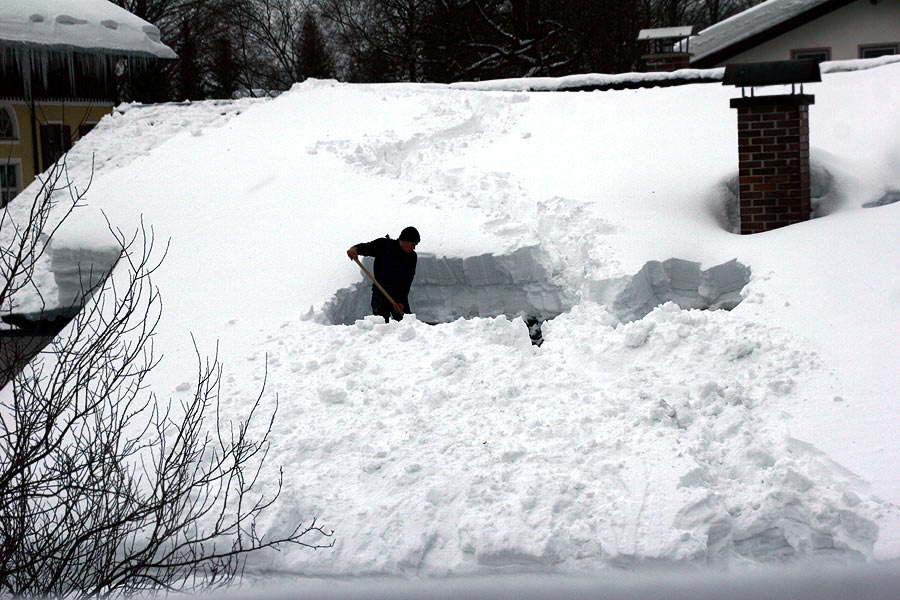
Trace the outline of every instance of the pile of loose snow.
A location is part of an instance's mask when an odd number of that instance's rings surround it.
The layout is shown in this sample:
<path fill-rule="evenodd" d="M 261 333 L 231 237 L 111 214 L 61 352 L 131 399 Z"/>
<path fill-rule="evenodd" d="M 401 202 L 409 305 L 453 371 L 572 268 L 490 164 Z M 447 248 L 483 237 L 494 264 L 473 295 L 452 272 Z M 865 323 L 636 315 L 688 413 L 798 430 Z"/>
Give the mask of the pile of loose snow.
<path fill-rule="evenodd" d="M 584 303 L 544 325 L 544 346 L 532 347 L 522 320 L 472 319 L 431 327 L 413 319 L 385 325 L 377 316 L 318 335 L 316 325 L 296 321 L 265 337 L 248 354 L 249 365 L 260 364 L 268 352 L 268 387 L 282 399 L 271 455 L 297 475 L 286 491 L 287 504 L 272 520 L 274 527 L 296 514 L 318 515 L 338 530 L 336 547 L 328 552 L 283 554 L 265 558 L 276 569 L 318 574 L 438 574 L 513 569 L 595 570 L 603 565 L 627 566 L 649 562 L 695 562 L 720 565 L 814 557 L 838 562 L 869 557 L 879 529 L 873 521 L 890 508 L 868 495 L 864 483 L 807 443 L 788 436 L 773 407 L 784 397 L 817 398 L 834 384 L 814 355 L 784 332 L 724 311 L 685 311 L 670 303 L 625 326 L 599 305 Z M 227 401 L 239 408 L 247 396 L 233 395 Z M 252 387 L 252 379 L 237 376 L 242 390 Z"/>
<path fill-rule="evenodd" d="M 842 561 L 900 556 L 900 478 L 887 466 L 900 462 L 896 331 L 900 330 L 900 203 L 881 202 L 900 186 L 900 64 L 825 76 L 810 109 L 812 160 L 829 174 L 826 217 L 757 236 L 733 236 L 721 223 L 729 199 L 722 187 L 736 172 L 736 118 L 728 103 L 735 89 L 706 85 L 601 93 L 553 94 L 469 91 L 434 85 L 348 85 L 310 80 L 276 99 L 123 109 L 106 119 L 68 154 L 69 170 L 81 185 L 98 165 L 87 203 L 55 241 L 56 248 L 88 249 L 108 246 L 110 237 L 99 209 L 125 231 L 152 224 L 157 240 L 171 240 L 168 258 L 155 277 L 165 303 L 155 348 L 164 356 L 150 383 L 162 399 L 189 393 L 196 368 L 191 333 L 204 354 L 217 348 L 224 364 L 223 417 L 237 420 L 260 390 L 268 364 L 267 404 L 280 403 L 263 487 L 272 490 L 282 464 L 286 490 L 262 531 L 276 531 L 294 520 L 315 518 L 336 531 L 336 548 L 316 553 L 298 547 L 260 558 L 255 568 L 326 574 L 441 574 L 503 569 L 590 571 L 613 565 L 672 562 L 726 565 L 813 558 Z M 423 233 L 413 308 L 423 315 L 386 325 L 372 318 L 355 321 L 365 307 L 368 285 L 344 251 L 352 244 L 391 234 L 412 223 Z M 532 347 L 524 320 L 534 310 L 546 317 L 543 347 Z M 427 325 L 477 313 L 481 318 Z"/>

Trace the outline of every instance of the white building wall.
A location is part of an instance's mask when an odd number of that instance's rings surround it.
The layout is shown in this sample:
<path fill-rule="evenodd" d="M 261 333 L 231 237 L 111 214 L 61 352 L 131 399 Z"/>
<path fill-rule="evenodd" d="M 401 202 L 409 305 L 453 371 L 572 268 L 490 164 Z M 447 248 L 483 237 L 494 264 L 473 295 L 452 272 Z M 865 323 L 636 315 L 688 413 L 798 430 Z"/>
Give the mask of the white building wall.
<path fill-rule="evenodd" d="M 858 0 L 850 4 L 721 63 L 756 62 L 791 59 L 791 50 L 831 48 L 831 60 L 859 59 L 859 45 L 900 43 L 900 0 L 877 0 L 876 5 L 869 0 Z"/>

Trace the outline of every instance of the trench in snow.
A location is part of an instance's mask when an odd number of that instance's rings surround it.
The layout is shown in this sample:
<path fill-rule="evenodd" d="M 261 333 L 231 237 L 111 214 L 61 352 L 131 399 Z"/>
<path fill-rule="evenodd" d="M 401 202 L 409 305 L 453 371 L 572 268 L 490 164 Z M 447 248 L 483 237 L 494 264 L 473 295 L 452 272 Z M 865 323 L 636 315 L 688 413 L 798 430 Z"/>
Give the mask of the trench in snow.
<path fill-rule="evenodd" d="M 525 247 L 508 254 L 499 255 L 487 254 L 465 258 L 441 257 L 420 252 L 415 280 L 410 292 L 410 305 L 419 320 L 430 324 L 445 323 L 461 318 L 508 316 L 512 318 L 522 317 L 528 325 L 532 341 L 539 345 L 541 341 L 541 323 L 571 309 L 574 295 L 552 282 L 549 274 L 540 261 L 538 247 Z M 602 303 L 623 322 L 640 319 L 662 303 L 673 302 L 684 309 L 731 309 L 741 302 L 741 290 L 749 281 L 750 269 L 735 260 L 704 270 L 695 262 L 672 258 L 665 261 L 650 261 L 633 276 L 610 280 L 587 282 L 584 292 L 586 299 Z M 351 286 L 337 291 L 323 308 L 328 323 L 349 325 L 371 314 L 372 284 L 367 278 Z M 364 264 L 372 271 L 372 259 L 367 257 Z"/>

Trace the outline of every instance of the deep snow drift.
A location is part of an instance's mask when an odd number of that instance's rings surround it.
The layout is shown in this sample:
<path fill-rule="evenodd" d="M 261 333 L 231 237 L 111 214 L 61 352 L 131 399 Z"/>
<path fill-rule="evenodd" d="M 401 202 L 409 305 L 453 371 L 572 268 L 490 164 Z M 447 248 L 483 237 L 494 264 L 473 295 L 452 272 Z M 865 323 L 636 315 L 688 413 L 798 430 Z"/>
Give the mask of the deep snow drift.
<path fill-rule="evenodd" d="M 161 398 L 189 395 L 195 368 L 191 332 L 204 354 L 218 349 L 224 364 L 223 415 L 238 419 L 258 392 L 267 370 L 266 402 L 280 401 L 263 488 L 272 489 L 283 465 L 286 490 L 262 530 L 277 530 L 296 518 L 315 518 L 337 531 L 335 548 L 315 553 L 298 547 L 256 558 L 254 570 L 338 576 L 367 573 L 418 575 L 516 570 L 595 571 L 606 567 L 679 562 L 728 566 L 808 559 L 842 562 L 900 556 L 898 401 L 900 392 L 900 203 L 886 203 L 900 189 L 900 64 L 825 76 L 810 110 L 812 161 L 825 177 L 817 192 L 823 218 L 765 234 L 741 237 L 728 232 L 729 182 L 736 172 L 736 118 L 727 101 L 740 91 L 711 84 L 623 92 L 541 93 L 471 91 L 435 85 L 350 85 L 310 81 L 275 99 L 118 109 L 68 153 L 69 171 L 85 182 L 93 159 L 97 170 L 84 209 L 53 246 L 88 251 L 110 243 L 100 208 L 125 232 L 137 228 L 141 218 L 172 246 L 157 279 L 166 307 L 155 344 L 164 357 L 151 382 Z M 363 317 L 369 287 L 344 250 L 412 223 L 422 232 L 420 271 L 412 295 L 417 317 L 390 324 Z M 545 318 L 542 347 L 531 345 L 524 317 Z"/>

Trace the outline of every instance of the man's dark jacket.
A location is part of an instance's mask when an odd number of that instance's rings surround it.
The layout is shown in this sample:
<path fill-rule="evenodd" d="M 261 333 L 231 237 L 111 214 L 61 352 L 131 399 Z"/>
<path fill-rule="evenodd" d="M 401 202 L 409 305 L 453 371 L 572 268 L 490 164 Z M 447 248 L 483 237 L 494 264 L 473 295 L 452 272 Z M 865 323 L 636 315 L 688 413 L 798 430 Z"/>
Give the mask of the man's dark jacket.
<path fill-rule="evenodd" d="M 367 243 L 356 244 L 356 248 L 359 255 L 374 257 L 374 277 L 384 287 L 394 300 L 402 305 L 406 313 L 411 312 L 408 300 L 409 291 L 416 271 L 417 255 L 415 251 L 408 253 L 401 248 L 397 240 L 393 240 L 386 236 Z M 390 303 L 373 283 L 372 290 L 372 299 L 371 303 L 374 314 L 385 316 L 392 312 Z M 394 313 L 395 318 L 400 317 Z"/>

